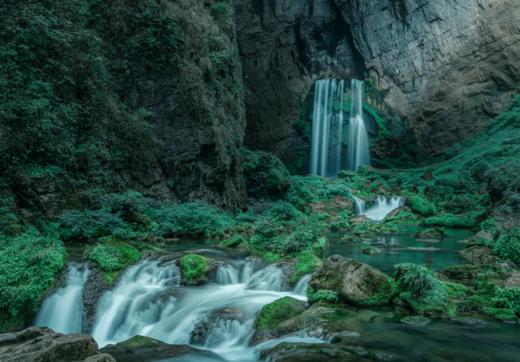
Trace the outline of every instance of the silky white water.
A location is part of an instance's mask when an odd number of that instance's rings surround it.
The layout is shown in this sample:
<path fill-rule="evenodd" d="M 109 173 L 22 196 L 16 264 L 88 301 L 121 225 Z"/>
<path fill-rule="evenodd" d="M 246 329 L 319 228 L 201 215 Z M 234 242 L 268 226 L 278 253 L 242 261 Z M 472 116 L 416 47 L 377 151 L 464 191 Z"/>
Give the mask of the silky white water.
<path fill-rule="evenodd" d="M 344 80 L 324 79 L 316 81 L 315 86 L 313 108 L 310 171 L 313 174 L 330 177 L 336 177 L 339 171 L 346 166 L 346 159 L 344 156 L 344 148 L 345 144 L 343 135 L 344 121 L 343 109 L 344 95 Z"/>
<path fill-rule="evenodd" d="M 285 296 L 306 300 L 304 290 L 308 281 L 308 276 L 300 281 L 293 292 L 286 291 L 283 273 L 279 268 L 270 265 L 255 272 L 252 262 L 239 262 L 221 265 L 217 272 L 217 283 L 211 284 L 196 288 L 179 288 L 179 271 L 174 263 L 161 264 L 156 261 L 147 260 L 129 269 L 123 276 L 114 290 L 106 292 L 99 305 L 93 335 L 100 346 L 122 341 L 136 335 L 149 336 L 171 344 L 190 344 L 196 347 L 209 350 L 229 361 L 256 361 L 262 346 L 250 347 L 249 342 L 254 332 L 254 322 L 258 313 L 263 306 Z M 202 341 L 195 339 L 197 325 L 205 324 L 208 331 Z M 291 340 L 316 343 L 321 341 L 307 336 L 291 336 Z M 275 340 L 263 346 L 270 346 L 279 343 Z"/>
<path fill-rule="evenodd" d="M 36 326 L 48 327 L 57 332 L 64 333 L 81 333 L 83 328 L 83 289 L 88 277 L 89 271 L 85 264 L 71 263 L 68 267 L 68 272 L 66 281 L 64 286 L 58 289 L 43 302 L 35 322 Z"/>
<path fill-rule="evenodd" d="M 355 197 L 356 210 L 359 215 L 363 215 L 372 220 L 379 221 L 383 220 L 388 214 L 404 205 L 404 198 L 395 196 L 393 197 L 378 196 L 375 201 L 375 204 L 371 207 L 366 210 L 365 201 L 359 198 Z"/>
<path fill-rule="evenodd" d="M 370 158 L 368 134 L 363 117 L 362 98 L 363 100 L 363 81 L 353 79 L 351 82 L 351 110 L 349 126 L 348 160 L 349 169 L 355 171 L 362 165 L 370 165 Z"/>

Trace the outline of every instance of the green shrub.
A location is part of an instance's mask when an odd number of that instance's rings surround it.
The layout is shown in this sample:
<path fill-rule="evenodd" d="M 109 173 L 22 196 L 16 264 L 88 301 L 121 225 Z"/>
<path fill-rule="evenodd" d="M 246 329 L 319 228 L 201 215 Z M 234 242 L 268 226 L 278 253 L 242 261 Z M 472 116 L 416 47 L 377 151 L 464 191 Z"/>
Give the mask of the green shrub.
<path fill-rule="evenodd" d="M 319 240 L 322 234 L 321 225 L 314 220 L 302 220 L 300 224 L 296 227 L 294 231 L 286 237 L 282 237 L 279 241 L 277 248 L 278 251 L 283 254 L 291 254 L 299 252 L 308 248 L 312 248 Z"/>
<path fill-rule="evenodd" d="M 251 151 L 247 149 L 242 149 L 242 164 L 244 175 L 246 182 L 246 186 L 249 196 L 257 198 L 280 198 L 286 193 L 290 186 L 291 181 L 289 173 L 282 162 L 276 157 L 270 153 L 259 151 Z"/>
<path fill-rule="evenodd" d="M 430 216 L 436 213 L 436 208 L 434 204 L 430 202 L 426 199 L 420 196 L 415 196 L 410 199 L 410 206 L 414 212 L 415 212 L 423 216 Z"/>
<path fill-rule="evenodd" d="M 264 214 L 276 220 L 287 221 L 297 220 L 302 217 L 302 213 L 296 209 L 294 205 L 288 202 L 283 201 L 279 201 L 274 203 L 268 208 Z"/>
<path fill-rule="evenodd" d="M 338 294 L 335 292 L 331 290 L 325 290 L 321 289 L 314 291 L 311 287 L 307 287 L 307 294 L 309 301 L 309 302 L 314 303 L 322 302 L 329 303 L 337 303 L 339 300 Z"/>
<path fill-rule="evenodd" d="M 295 270 L 290 279 L 292 283 L 296 283 L 300 278 L 307 274 L 310 274 L 322 266 L 322 262 L 311 250 L 306 250 L 301 252 L 296 256 L 295 263 Z"/>
<path fill-rule="evenodd" d="M 200 202 L 194 202 L 190 203 L 176 204 L 162 206 L 148 211 L 149 216 L 151 216 L 154 221 L 158 223 L 158 233 L 163 236 L 181 236 L 198 237 L 202 236 L 209 237 L 222 236 L 234 226 L 233 219 L 225 212 L 213 206 Z"/>
<path fill-rule="evenodd" d="M 347 183 L 343 179 L 326 180 L 319 176 L 309 175 L 307 176 L 291 176 L 291 186 L 287 194 L 287 200 L 296 206 L 301 209 L 305 209 L 310 203 L 314 203 L 340 196 L 351 199 L 352 195 Z"/>
<path fill-rule="evenodd" d="M 494 250 L 497 255 L 504 259 L 509 260 L 520 266 L 520 228 L 515 228 L 510 230 L 500 237 L 497 241 L 494 246 Z"/>
<path fill-rule="evenodd" d="M 61 230 L 61 235 L 65 240 L 78 239 L 88 239 L 101 237 L 119 233 L 131 232 L 131 227 L 121 218 L 119 214 L 113 214 L 105 210 L 74 210 L 64 212 L 59 216 L 58 220 Z"/>
<path fill-rule="evenodd" d="M 396 265 L 396 273 L 394 278 L 397 284 L 398 294 L 396 302 L 410 309 L 415 312 L 420 313 L 434 311 L 440 311 L 445 309 L 448 302 L 446 289 L 443 283 L 426 267 L 421 265 L 405 263 Z"/>
<path fill-rule="evenodd" d="M 477 225 L 479 213 L 468 213 L 466 214 L 455 215 L 453 214 L 445 214 L 437 216 L 428 217 L 428 218 L 424 220 L 424 225 L 429 226 L 442 226 L 456 228 L 471 228 Z"/>
<path fill-rule="evenodd" d="M 119 271 L 136 262 L 140 259 L 141 253 L 134 247 L 126 243 L 115 240 L 111 240 L 103 243 L 99 243 L 92 247 L 86 249 L 86 255 L 89 261 L 99 266 L 103 271 L 110 272 Z"/>
<path fill-rule="evenodd" d="M 2 318 L 0 322 L 0 330 L 16 327 L 21 328 L 26 320 L 34 313 L 46 291 L 54 285 L 59 274 L 66 266 L 66 251 L 60 240 L 53 235 L 43 235 L 31 229 L 18 237 L 10 238 L 1 238 L 0 243 L 0 314 Z"/>
<path fill-rule="evenodd" d="M 179 259 L 179 266 L 181 270 L 183 281 L 185 284 L 192 285 L 197 284 L 204 280 L 207 273 L 210 269 L 210 261 L 207 257 L 196 254 L 188 254 Z"/>
<path fill-rule="evenodd" d="M 491 300 L 491 306 L 485 309 L 490 313 L 499 319 L 506 319 L 504 320 L 515 319 L 520 317 L 520 288 L 499 288 L 496 294 Z"/>

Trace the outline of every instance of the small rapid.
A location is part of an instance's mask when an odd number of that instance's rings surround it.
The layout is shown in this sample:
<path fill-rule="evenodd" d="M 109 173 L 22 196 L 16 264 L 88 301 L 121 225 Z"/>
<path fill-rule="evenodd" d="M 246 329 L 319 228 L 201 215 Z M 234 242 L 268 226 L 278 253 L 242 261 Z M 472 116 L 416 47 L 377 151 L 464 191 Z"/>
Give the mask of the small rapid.
<path fill-rule="evenodd" d="M 256 317 L 263 306 L 283 297 L 288 296 L 301 300 L 306 300 L 305 292 L 310 276 L 304 276 L 292 291 L 288 290 L 283 273 L 280 269 L 272 265 L 256 270 L 254 263 L 247 261 L 234 262 L 220 265 L 217 270 L 215 283 L 211 283 L 201 287 L 180 287 L 180 272 L 174 262 L 165 263 L 149 260 L 145 260 L 126 271 L 114 289 L 106 292 L 100 301 L 92 334 L 100 346 L 123 341 L 137 335 L 148 336 L 172 344 L 184 344 L 211 351 L 228 361 L 257 361 L 260 351 L 289 339 L 293 341 L 318 343 L 320 340 L 302 335 L 297 335 L 271 341 L 253 347 L 249 344 L 253 335 Z"/>
<path fill-rule="evenodd" d="M 42 304 L 35 322 L 36 326 L 48 327 L 57 332 L 64 333 L 81 333 L 83 330 L 83 321 L 84 317 L 83 308 L 83 289 L 88 277 L 89 271 L 86 264 L 70 263 L 68 267 L 67 277 L 64 286 L 59 288 L 48 297 Z"/>

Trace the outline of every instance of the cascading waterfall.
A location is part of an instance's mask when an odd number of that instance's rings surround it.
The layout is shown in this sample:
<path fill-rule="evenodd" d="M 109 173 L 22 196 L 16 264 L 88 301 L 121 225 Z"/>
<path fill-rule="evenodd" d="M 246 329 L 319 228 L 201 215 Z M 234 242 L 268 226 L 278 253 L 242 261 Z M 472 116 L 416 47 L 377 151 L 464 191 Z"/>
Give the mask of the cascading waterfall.
<path fill-rule="evenodd" d="M 263 306 L 285 296 L 306 300 L 304 293 L 309 276 L 302 278 L 293 292 L 284 291 L 284 276 L 280 269 L 274 266 L 269 266 L 255 272 L 253 262 L 235 262 L 231 264 L 222 264 L 217 271 L 217 283 L 195 288 L 179 288 L 179 271 L 173 263 L 163 265 L 155 261 L 146 260 L 126 271 L 113 291 L 106 292 L 99 305 L 93 335 L 100 346 L 125 340 L 136 335 L 149 336 L 173 344 L 188 344 L 217 353 L 227 361 L 257 361 L 261 346 L 250 347 L 249 342 L 254 332 L 254 322 L 258 313 Z M 291 341 L 319 343 L 321 340 L 303 335 L 289 337 Z M 207 332 L 201 337 L 197 330 L 200 325 L 206 326 L 202 330 Z M 266 347 L 281 343 L 285 339 L 271 341 Z"/>
<path fill-rule="evenodd" d="M 348 163 L 350 170 L 356 171 L 362 165 L 370 165 L 370 157 L 368 135 L 364 121 L 363 116 L 362 100 L 363 94 L 363 81 L 353 79 L 351 82 L 351 110 L 349 128 Z"/>
<path fill-rule="evenodd" d="M 392 197 L 378 196 L 375 201 L 375 204 L 371 207 L 367 209 L 365 207 L 365 201 L 359 198 L 355 197 L 356 205 L 356 210 L 359 215 L 363 215 L 372 220 L 379 221 L 383 220 L 388 214 L 397 209 L 403 206 L 405 199 L 402 197 L 394 196 Z"/>
<path fill-rule="evenodd" d="M 64 286 L 58 289 L 43 302 L 35 322 L 35 326 L 41 326 L 48 327 L 57 332 L 64 333 L 81 333 L 83 328 L 83 321 L 84 317 L 83 310 L 83 289 L 88 277 L 89 271 L 85 264 L 71 263 L 68 267 L 68 272 L 66 281 Z"/>
<path fill-rule="evenodd" d="M 344 118 L 343 114 L 344 86 L 344 80 L 327 79 L 316 81 L 313 108 L 312 140 L 310 170 L 312 174 L 330 177 L 336 177 L 339 171 L 346 166 L 343 149 L 343 136 Z"/>
<path fill-rule="evenodd" d="M 311 274 L 306 274 L 308 275 L 305 275 L 300 279 L 296 285 L 293 290 L 293 293 L 300 295 L 306 295 L 306 291 L 311 278 Z"/>

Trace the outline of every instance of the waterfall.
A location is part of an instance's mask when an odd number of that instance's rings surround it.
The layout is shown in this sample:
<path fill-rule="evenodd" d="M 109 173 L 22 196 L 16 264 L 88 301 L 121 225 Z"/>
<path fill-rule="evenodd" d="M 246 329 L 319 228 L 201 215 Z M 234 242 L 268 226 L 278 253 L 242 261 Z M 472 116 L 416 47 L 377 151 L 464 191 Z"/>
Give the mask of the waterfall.
<path fill-rule="evenodd" d="M 83 289 L 88 277 L 89 271 L 85 264 L 71 263 L 68 268 L 67 278 L 64 286 L 58 289 L 45 300 L 42 305 L 36 318 L 35 325 L 50 328 L 57 332 L 64 333 L 81 333 L 83 328 L 83 321 L 84 317 L 83 310 Z"/>
<path fill-rule="evenodd" d="M 148 259 L 124 272 L 114 290 L 105 293 L 98 307 L 93 335 L 100 346 L 125 340 L 136 335 L 149 336 L 173 344 L 188 344 L 215 352 L 229 361 L 257 361 L 261 347 L 252 347 L 249 342 L 254 332 L 254 323 L 257 315 L 263 306 L 285 296 L 289 296 L 301 300 L 307 300 L 303 293 L 284 291 L 284 275 L 278 267 L 271 266 L 255 271 L 253 262 L 234 262 L 220 265 L 217 271 L 217 282 L 200 287 L 184 288 L 179 287 L 178 270 L 174 263 L 163 265 Z M 321 340 L 304 336 L 293 336 L 290 341 L 319 343 Z M 285 340 L 271 340 L 269 346 L 275 345 Z M 303 288 L 304 280 L 299 283 L 299 290 Z"/>
<path fill-rule="evenodd" d="M 356 205 L 356 209 L 359 215 L 363 215 L 372 220 L 379 221 L 383 220 L 388 214 L 404 205 L 404 198 L 395 196 L 393 197 L 378 196 L 375 201 L 375 204 L 371 207 L 365 210 L 365 203 L 362 199 L 355 197 Z"/>
<path fill-rule="evenodd" d="M 363 116 L 362 100 L 363 94 L 363 81 L 357 80 L 351 80 L 351 110 L 349 128 L 348 161 L 349 168 L 355 172 L 362 165 L 370 165 L 370 159 L 368 135 L 364 121 Z"/>
<path fill-rule="evenodd" d="M 336 177 L 338 173 L 345 165 L 345 161 L 343 156 L 343 127 L 344 120 L 343 114 L 344 84 L 344 80 L 327 79 L 316 81 L 315 86 L 314 95 L 312 129 L 312 137 L 310 171 L 313 174 L 332 177 Z"/>
<path fill-rule="evenodd" d="M 293 293 L 300 295 L 306 295 L 306 291 L 311 278 L 311 274 L 306 274 L 308 275 L 304 275 L 298 282 L 293 290 Z"/>

